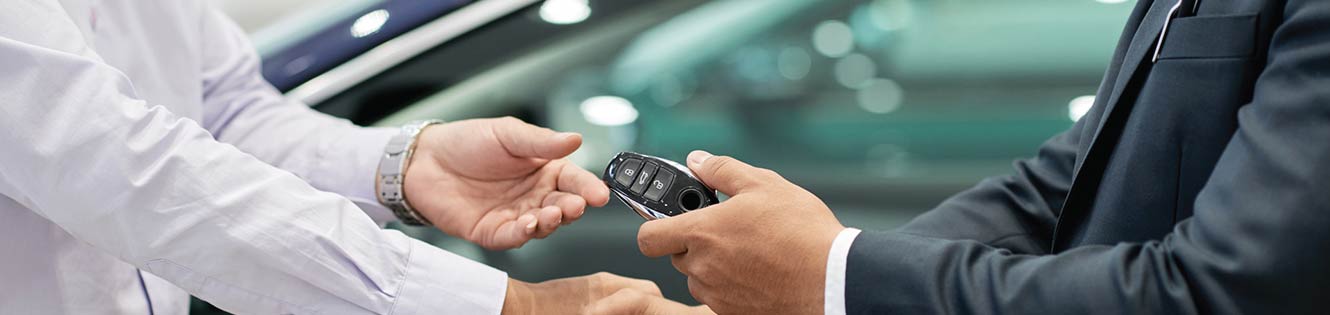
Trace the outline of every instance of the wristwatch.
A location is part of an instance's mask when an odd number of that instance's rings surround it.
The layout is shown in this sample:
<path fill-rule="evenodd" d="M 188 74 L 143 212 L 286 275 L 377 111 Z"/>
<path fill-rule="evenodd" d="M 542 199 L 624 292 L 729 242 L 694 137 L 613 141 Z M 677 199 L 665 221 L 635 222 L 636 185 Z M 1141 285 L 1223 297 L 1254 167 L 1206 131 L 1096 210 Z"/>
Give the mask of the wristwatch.
<path fill-rule="evenodd" d="M 406 199 L 403 186 L 406 171 L 415 148 L 416 142 L 421 131 L 430 125 L 444 123 L 439 120 L 421 120 L 410 122 L 402 126 L 399 133 L 391 138 L 384 150 L 384 154 L 379 164 L 376 186 L 378 201 L 391 210 L 402 223 L 414 226 L 424 226 L 433 225 L 424 216 L 410 206 Z"/>

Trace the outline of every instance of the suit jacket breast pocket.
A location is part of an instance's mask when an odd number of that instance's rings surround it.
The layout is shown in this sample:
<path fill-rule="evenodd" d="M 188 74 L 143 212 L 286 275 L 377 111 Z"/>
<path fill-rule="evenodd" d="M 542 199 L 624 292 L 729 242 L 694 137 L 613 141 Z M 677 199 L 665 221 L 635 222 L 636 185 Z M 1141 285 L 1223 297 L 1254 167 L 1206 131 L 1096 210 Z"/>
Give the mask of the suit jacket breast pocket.
<path fill-rule="evenodd" d="M 1204 186 L 1217 161 L 1237 127 L 1237 112 L 1244 105 L 1250 102 L 1254 83 L 1259 73 L 1257 55 L 1257 15 L 1228 15 L 1224 16 L 1203 16 L 1175 19 L 1165 38 L 1159 61 L 1153 66 L 1147 82 L 1141 92 L 1137 111 L 1142 111 L 1153 121 L 1141 124 L 1168 131 L 1150 134 L 1168 141 L 1177 155 L 1175 170 L 1177 178 L 1175 220 L 1182 220 L 1192 216 L 1195 197 Z"/>
<path fill-rule="evenodd" d="M 1215 58 L 1234 58 L 1249 57 L 1255 52 L 1256 32 L 1258 15 L 1253 14 L 1247 15 L 1201 16 L 1174 19 L 1169 27 L 1160 55 L 1160 59 Z"/>

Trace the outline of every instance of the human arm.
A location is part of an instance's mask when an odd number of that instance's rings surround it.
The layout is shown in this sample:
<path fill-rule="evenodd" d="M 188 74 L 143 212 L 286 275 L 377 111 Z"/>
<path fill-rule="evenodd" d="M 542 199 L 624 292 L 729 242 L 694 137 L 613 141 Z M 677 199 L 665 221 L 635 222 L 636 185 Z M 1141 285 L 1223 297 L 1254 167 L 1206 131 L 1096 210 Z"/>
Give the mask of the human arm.
<path fill-rule="evenodd" d="M 1022 253 L 969 239 L 950 239 L 895 232 L 866 232 L 857 237 L 848 254 L 845 294 L 848 313 L 1184 313 L 1310 313 L 1316 311 L 1330 281 L 1330 255 L 1322 248 L 1330 248 L 1330 219 L 1325 210 L 1330 200 L 1323 187 L 1330 186 L 1330 171 L 1323 166 L 1330 158 L 1330 92 L 1320 87 L 1330 85 L 1330 34 L 1320 31 L 1330 26 L 1330 3 L 1319 1 L 1290 1 L 1284 6 L 1283 23 L 1275 32 L 1267 65 L 1256 84 L 1252 101 L 1237 112 L 1238 127 L 1196 200 L 1194 216 L 1177 224 L 1172 232 L 1159 240 L 1079 247 L 1055 254 Z M 725 207 L 737 197 L 713 207 L 644 225 L 639 241 L 648 255 L 672 255 L 692 285 L 698 282 L 702 300 L 720 312 L 742 313 L 775 299 L 808 300 L 820 292 L 792 288 L 820 285 L 810 278 L 797 285 L 782 282 L 792 275 L 824 273 L 824 267 L 812 262 L 788 264 L 777 277 L 755 274 L 734 261 L 751 266 L 798 259 L 769 260 L 770 253 L 801 257 L 826 256 L 825 233 L 809 233 L 799 242 L 763 231 L 789 231 L 794 226 L 778 220 L 760 219 L 760 215 L 787 215 L 820 219 L 796 221 L 806 231 L 809 225 L 838 226 L 824 221 L 823 208 L 772 176 L 745 184 L 755 188 L 740 191 L 765 196 L 792 196 L 780 201 L 744 202 Z M 723 174 L 720 179 L 765 174 L 761 171 L 750 169 Z M 755 237 L 739 236 L 727 230 L 762 234 Z M 747 293 L 755 288 L 773 288 L 762 294 Z M 762 230 L 751 228 L 747 222 L 763 223 Z M 707 166 L 698 175 L 708 182 Z M 749 241 L 738 247 L 729 240 Z"/>
<path fill-rule="evenodd" d="M 581 217 L 587 206 L 601 206 L 608 202 L 608 191 L 599 178 L 562 158 L 581 146 L 580 134 L 559 133 L 510 118 L 457 121 L 429 127 L 420 133 L 413 156 L 406 170 L 404 189 L 407 202 L 443 231 L 491 249 L 514 248 L 534 238 L 543 238 Z M 375 175 L 388 138 L 398 131 L 392 129 L 359 127 L 313 110 L 303 104 L 283 98 L 260 74 L 258 58 L 244 34 L 219 11 L 206 9 L 202 33 L 204 58 L 204 123 L 217 139 L 305 179 L 314 187 L 346 196 L 380 224 L 397 219 L 375 199 Z"/>
<path fill-rule="evenodd" d="M 164 279 L 224 309 L 239 313 L 333 313 L 370 314 L 459 313 L 472 314 L 499 313 L 509 287 L 504 273 L 390 231 L 381 230 L 342 197 L 311 188 L 307 182 L 216 140 L 195 122 L 137 98 L 131 81 L 90 49 L 60 4 L 53 1 L 16 2 L 0 11 L 0 102 L 0 192 L 82 241 Z"/>
<path fill-rule="evenodd" d="M 396 128 L 367 128 L 354 125 L 348 121 L 319 112 L 296 100 L 286 98 L 261 76 L 259 57 L 243 31 L 221 12 L 210 5 L 204 5 L 201 13 L 198 34 L 201 58 L 203 116 L 199 124 L 208 130 L 217 141 L 229 144 L 269 164 L 297 175 L 315 188 L 345 196 L 381 225 L 397 220 L 393 213 L 376 200 L 375 186 L 378 164 L 390 137 L 397 133 Z"/>
<path fill-rule="evenodd" d="M 1032 254 L 1047 253 L 1055 225 L 1071 183 L 1076 160 L 1077 143 L 1086 120 L 1082 120 L 1068 130 L 1046 141 L 1033 158 L 1013 162 L 1014 174 L 985 179 L 975 186 L 947 199 L 933 209 L 925 212 L 899 228 L 895 232 L 952 240 L 970 240 L 1019 253 Z"/>
<path fill-rule="evenodd" d="M 1325 140 L 1330 134 L 1330 93 L 1318 87 L 1329 84 L 1330 36 L 1321 31 L 1330 25 L 1330 3 L 1319 1 L 1277 1 L 1280 12 L 1270 15 L 1283 19 L 1273 33 L 1264 67 L 1255 83 L 1251 101 L 1237 110 L 1235 130 L 1203 188 L 1193 201 L 1194 216 L 1178 223 L 1162 240 L 1074 248 L 1054 256 L 1022 256 L 982 246 L 876 233 L 862 236 L 851 252 L 851 279 L 880 280 L 885 274 L 872 272 L 893 268 L 896 260 L 886 253 L 891 249 L 920 254 L 913 275 L 893 272 L 889 275 L 920 292 L 943 287 L 968 288 L 948 294 L 915 295 L 920 304 L 907 306 L 886 297 L 904 297 L 894 281 L 889 289 L 859 290 L 858 304 L 861 311 L 909 307 L 926 310 L 949 304 L 959 309 L 994 309 L 1014 312 L 1193 313 L 1311 313 L 1330 285 L 1330 276 L 1324 267 L 1330 260 L 1322 249 L 1330 245 L 1325 210 L 1330 201 L 1323 192 L 1330 175 L 1323 166 L 1330 156 Z M 846 287 L 868 288 L 866 281 Z M 932 263 L 936 268 L 919 268 Z"/>

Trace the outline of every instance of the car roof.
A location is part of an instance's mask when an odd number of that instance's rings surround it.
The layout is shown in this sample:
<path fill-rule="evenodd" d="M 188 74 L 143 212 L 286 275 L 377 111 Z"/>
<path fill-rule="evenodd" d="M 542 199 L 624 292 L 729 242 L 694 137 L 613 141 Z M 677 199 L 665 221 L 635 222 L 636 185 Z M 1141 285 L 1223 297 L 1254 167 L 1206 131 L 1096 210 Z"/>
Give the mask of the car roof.
<path fill-rule="evenodd" d="M 264 77 L 281 91 L 286 92 L 392 40 L 465 7 L 488 1 L 450 0 L 427 1 L 390 0 L 352 6 L 349 13 L 333 9 L 315 13 L 316 18 L 297 22 L 305 25 L 286 26 L 292 28 L 315 26 L 314 30 L 292 35 L 295 40 L 279 44 L 272 44 L 268 41 L 259 41 L 260 46 L 272 46 L 262 50 L 264 62 L 262 72 Z"/>

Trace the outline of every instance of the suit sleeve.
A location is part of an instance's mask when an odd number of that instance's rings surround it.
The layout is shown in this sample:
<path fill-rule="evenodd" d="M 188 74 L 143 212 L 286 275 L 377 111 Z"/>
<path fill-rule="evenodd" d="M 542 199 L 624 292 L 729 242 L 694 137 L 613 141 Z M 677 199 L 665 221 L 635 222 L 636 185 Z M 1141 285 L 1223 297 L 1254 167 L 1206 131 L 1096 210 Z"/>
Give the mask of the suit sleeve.
<path fill-rule="evenodd" d="M 396 220 L 390 210 L 378 203 L 374 187 L 377 165 L 389 138 L 397 132 L 394 128 L 362 128 L 347 121 L 315 111 L 305 104 L 285 98 L 261 76 L 259 58 L 245 34 L 229 18 L 208 4 L 202 14 L 200 32 L 203 67 L 203 126 L 220 142 L 231 144 L 267 163 L 295 174 L 319 189 L 339 194 L 350 200 L 381 225 Z"/>
<path fill-rule="evenodd" d="M 851 247 L 847 268 L 847 303 L 850 313 L 988 313 L 1077 314 L 1312 313 L 1322 311 L 1330 278 L 1330 234 L 1330 166 L 1330 88 L 1330 13 L 1330 1 L 1288 1 L 1282 25 L 1275 32 L 1266 69 L 1257 80 L 1253 102 L 1238 111 L 1238 128 L 1196 201 L 1194 216 L 1177 224 L 1170 234 L 1158 241 L 1080 247 L 1055 255 L 1022 254 L 978 242 L 886 232 L 863 233 Z"/>
<path fill-rule="evenodd" d="M 936 238 L 956 240 L 969 240 L 1022 253 L 1036 254 L 1047 252 L 1056 221 L 1072 181 L 1072 175 L 1076 161 L 1077 140 L 1086 119 L 1082 119 L 1069 130 L 1050 139 L 1043 144 L 1034 158 L 1016 161 L 1014 165 L 1015 174 L 987 179 L 974 187 L 948 199 L 935 208 L 921 215 L 897 230 L 901 233 Z"/>

